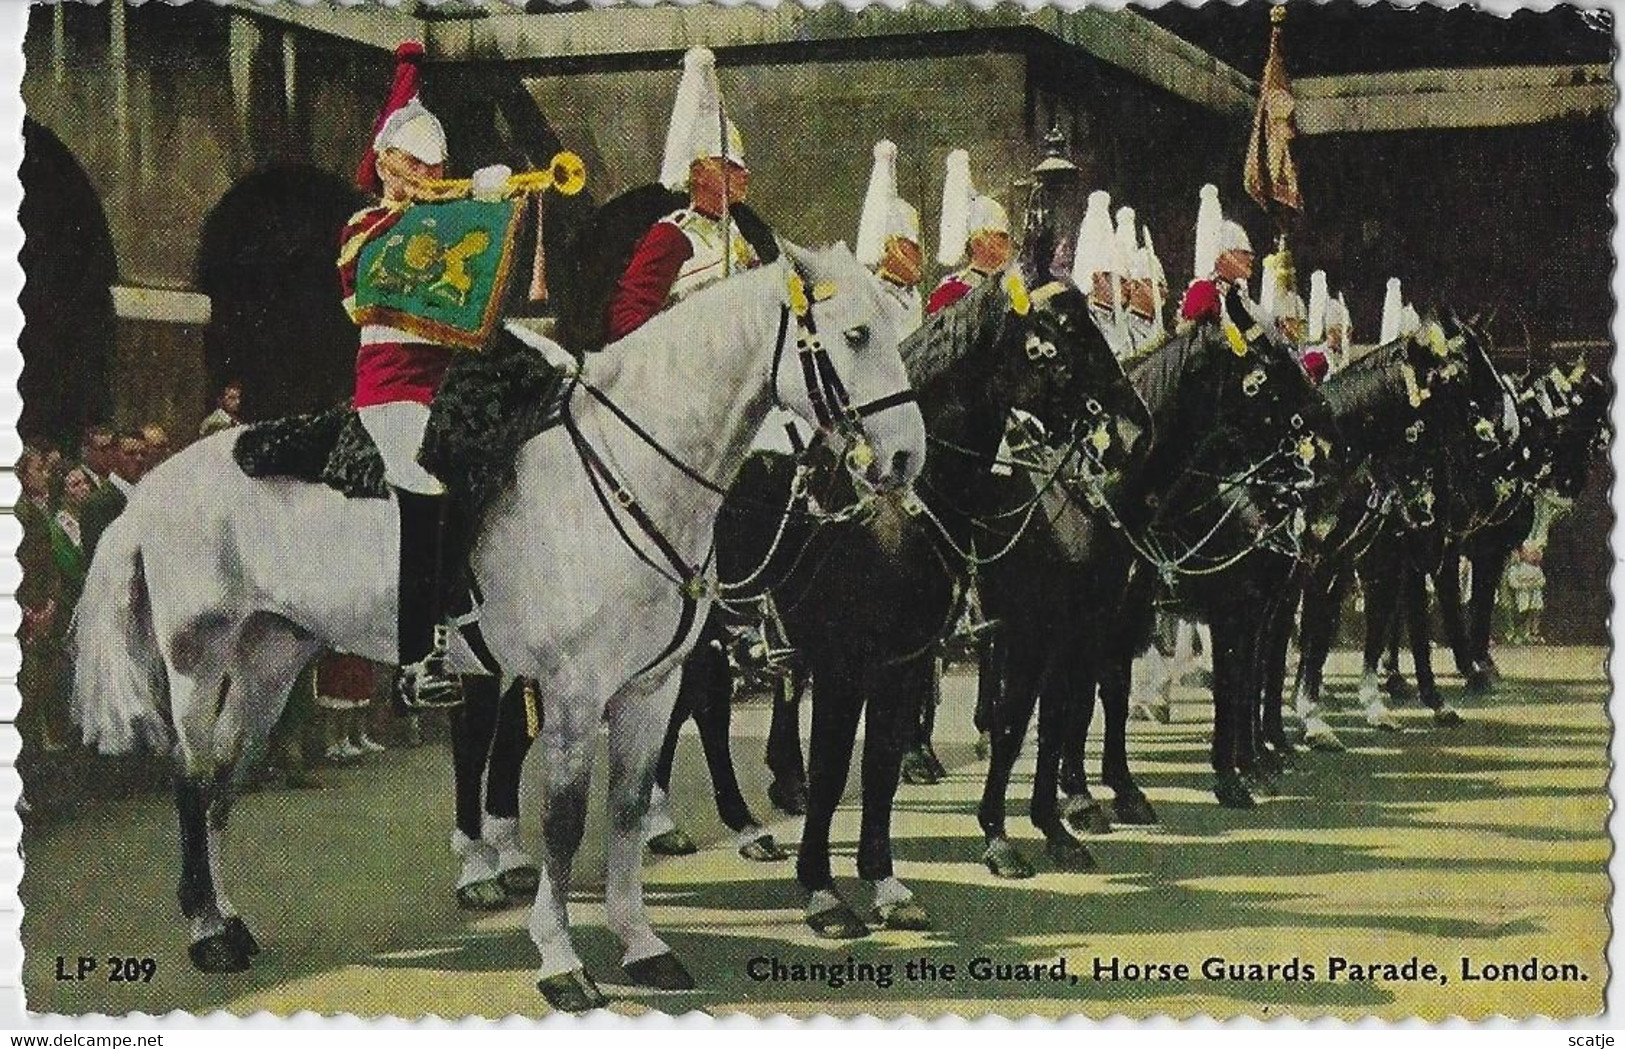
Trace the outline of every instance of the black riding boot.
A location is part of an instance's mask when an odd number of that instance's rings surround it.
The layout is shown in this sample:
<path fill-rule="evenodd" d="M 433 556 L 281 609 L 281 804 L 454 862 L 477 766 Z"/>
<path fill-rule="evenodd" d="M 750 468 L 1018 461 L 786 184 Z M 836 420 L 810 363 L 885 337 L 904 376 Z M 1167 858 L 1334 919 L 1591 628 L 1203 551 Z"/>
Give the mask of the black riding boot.
<path fill-rule="evenodd" d="M 447 496 L 426 495 L 395 488 L 400 511 L 399 674 L 396 697 L 407 710 L 453 706 L 461 702 L 461 682 L 446 669 L 448 629 L 444 624 L 445 570 L 447 539 Z"/>

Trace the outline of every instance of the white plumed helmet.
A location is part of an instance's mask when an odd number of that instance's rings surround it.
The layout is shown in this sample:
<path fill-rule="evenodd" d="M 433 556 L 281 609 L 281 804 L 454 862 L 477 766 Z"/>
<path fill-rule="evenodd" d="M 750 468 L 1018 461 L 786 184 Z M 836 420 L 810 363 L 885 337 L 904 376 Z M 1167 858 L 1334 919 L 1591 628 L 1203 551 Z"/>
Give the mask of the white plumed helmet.
<path fill-rule="evenodd" d="M 872 267 L 879 263 L 887 240 L 892 237 L 900 237 L 918 244 L 920 240 L 919 216 L 916 210 L 898 195 L 896 172 L 897 146 L 889 140 L 881 140 L 873 148 L 874 162 L 860 217 L 855 254 L 861 263 Z"/>
<path fill-rule="evenodd" d="M 687 188 L 691 166 L 696 159 L 723 158 L 745 167 L 743 142 L 736 126 L 723 115 L 720 87 L 717 79 L 714 53 L 703 47 L 694 47 L 685 54 L 683 73 L 674 103 L 661 165 L 660 180 L 668 189 L 681 190 Z"/>
<path fill-rule="evenodd" d="M 1330 304 L 1327 278 L 1325 272 L 1317 269 L 1311 273 L 1311 283 L 1308 324 L 1308 338 L 1311 343 L 1318 343 L 1325 338 L 1326 323 Z"/>
<path fill-rule="evenodd" d="M 1390 278 L 1387 282 L 1382 313 L 1379 341 L 1379 345 L 1385 345 L 1399 338 L 1401 333 L 1401 315 L 1403 307 L 1401 284 L 1399 278 Z"/>
<path fill-rule="evenodd" d="M 1201 187 L 1195 234 L 1194 277 L 1199 280 L 1207 278 L 1213 272 L 1216 261 L 1220 253 L 1220 234 L 1224 219 L 1220 205 L 1217 187 L 1211 183 Z"/>
<path fill-rule="evenodd" d="M 1094 190 L 1088 197 L 1085 215 L 1079 228 L 1072 272 L 1074 284 L 1087 294 L 1093 286 L 1094 274 L 1103 272 L 1117 274 L 1122 272 L 1118 259 L 1118 243 L 1111 216 L 1111 196 L 1106 190 Z"/>
<path fill-rule="evenodd" d="M 963 256 L 969 236 L 970 210 L 974 189 L 971 179 L 969 153 L 962 149 L 951 151 L 946 159 L 938 242 L 938 262 L 946 266 L 956 265 Z"/>
<path fill-rule="evenodd" d="M 1143 261 L 1140 257 L 1135 209 L 1126 205 L 1119 208 L 1116 214 L 1115 237 L 1117 248 L 1117 272 L 1125 276 L 1144 277 Z"/>

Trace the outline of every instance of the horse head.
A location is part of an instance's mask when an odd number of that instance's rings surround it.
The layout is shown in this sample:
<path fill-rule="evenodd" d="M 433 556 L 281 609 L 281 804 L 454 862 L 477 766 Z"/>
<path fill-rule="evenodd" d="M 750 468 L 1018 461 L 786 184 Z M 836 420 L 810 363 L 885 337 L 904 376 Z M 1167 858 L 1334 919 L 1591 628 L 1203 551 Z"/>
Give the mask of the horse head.
<path fill-rule="evenodd" d="M 847 464 L 867 483 L 879 489 L 901 488 L 916 479 L 925 462 L 925 428 L 899 349 L 898 323 L 869 272 L 844 244 L 817 250 L 804 249 L 787 243 L 780 262 L 785 282 L 785 311 L 773 369 L 774 391 L 778 401 L 848 449 Z"/>
<path fill-rule="evenodd" d="M 1462 369 L 1463 390 L 1454 432 L 1445 432 L 1445 443 L 1465 449 L 1464 453 L 1477 467 L 1508 460 L 1514 455 L 1521 431 L 1517 402 L 1509 383 L 1489 358 L 1485 339 L 1478 329 L 1460 320 L 1447 310 L 1439 320 L 1426 322 L 1418 334 L 1419 341 L 1431 346 L 1439 357 L 1456 360 Z"/>
<path fill-rule="evenodd" d="M 1036 363 L 1060 360 L 1065 371 L 1045 388 L 1048 403 L 1033 411 L 1058 433 L 1070 428 L 1078 439 L 1080 452 L 1105 471 L 1119 470 L 1137 455 L 1142 454 L 1152 431 L 1151 415 L 1106 339 L 1092 319 L 1087 296 L 1074 286 L 1053 282 L 1033 291 L 1033 308 L 1024 347 L 1024 357 Z"/>

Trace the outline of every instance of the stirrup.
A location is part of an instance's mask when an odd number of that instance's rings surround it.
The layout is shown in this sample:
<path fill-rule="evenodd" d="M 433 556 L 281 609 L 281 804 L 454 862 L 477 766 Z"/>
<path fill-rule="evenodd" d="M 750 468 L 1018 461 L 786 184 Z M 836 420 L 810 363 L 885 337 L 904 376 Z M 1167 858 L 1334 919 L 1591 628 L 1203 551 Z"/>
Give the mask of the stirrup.
<path fill-rule="evenodd" d="M 432 647 L 422 660 L 400 666 L 396 684 L 397 698 L 402 706 L 411 711 L 446 709 L 460 706 L 464 700 L 460 679 L 446 669 L 447 629 L 444 625 L 437 625 L 434 630 Z"/>

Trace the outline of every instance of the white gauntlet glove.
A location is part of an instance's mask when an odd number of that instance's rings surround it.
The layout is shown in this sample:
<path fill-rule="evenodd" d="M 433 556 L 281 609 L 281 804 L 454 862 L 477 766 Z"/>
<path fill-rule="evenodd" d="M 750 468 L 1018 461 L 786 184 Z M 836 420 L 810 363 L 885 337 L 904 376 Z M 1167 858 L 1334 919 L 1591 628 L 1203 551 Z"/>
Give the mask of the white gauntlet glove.
<path fill-rule="evenodd" d="M 474 172 L 472 178 L 472 195 L 475 200 L 486 202 L 499 201 L 507 195 L 507 181 L 512 175 L 512 169 L 506 165 L 497 164 L 484 167 Z"/>

